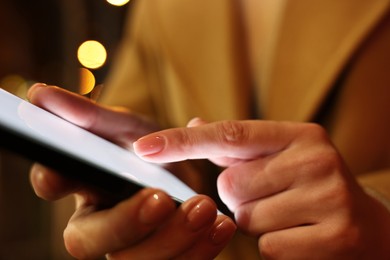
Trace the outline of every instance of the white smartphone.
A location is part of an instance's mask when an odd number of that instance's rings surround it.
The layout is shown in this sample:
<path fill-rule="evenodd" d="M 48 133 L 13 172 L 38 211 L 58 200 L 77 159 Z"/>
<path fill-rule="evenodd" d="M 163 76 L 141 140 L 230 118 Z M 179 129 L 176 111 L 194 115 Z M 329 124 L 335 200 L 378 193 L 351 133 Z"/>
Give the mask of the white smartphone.
<path fill-rule="evenodd" d="M 27 158 L 41 163 L 65 175 L 79 180 L 105 193 L 108 203 L 115 203 L 130 196 L 135 192 L 145 187 L 152 187 L 165 190 L 178 204 L 197 194 L 194 191 L 169 172 L 157 165 L 144 162 L 133 153 L 114 144 L 24 100 L 0 88 L 0 148 L 15 152 Z"/>

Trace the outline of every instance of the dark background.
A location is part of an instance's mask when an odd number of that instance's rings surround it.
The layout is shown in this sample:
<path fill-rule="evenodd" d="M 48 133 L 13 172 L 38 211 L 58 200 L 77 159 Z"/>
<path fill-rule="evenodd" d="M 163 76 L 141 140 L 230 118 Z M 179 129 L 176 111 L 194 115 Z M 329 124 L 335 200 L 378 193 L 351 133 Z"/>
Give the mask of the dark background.
<path fill-rule="evenodd" d="M 110 65 L 122 33 L 123 22 L 131 6 L 131 2 L 125 6 L 119 7 L 111 6 L 104 0 L 0 0 L 0 86 L 20 96 L 24 96 L 29 86 L 34 82 L 42 82 L 59 86 L 72 90 L 76 89 L 79 79 L 78 69 L 82 66 L 78 63 L 76 55 L 78 46 L 84 41 L 92 39 L 100 41 L 106 47 L 108 54 L 108 59 L 105 66 L 93 72 L 96 78 L 97 84 L 102 83 Z M 61 233 L 64 227 L 64 222 L 69 216 L 69 202 L 63 202 L 53 203 L 44 201 L 36 197 L 30 186 L 28 172 L 32 162 L 0 149 L 0 260 L 37 259 L 37 260 L 54 259 L 58 260 L 71 259 L 64 250 Z"/>

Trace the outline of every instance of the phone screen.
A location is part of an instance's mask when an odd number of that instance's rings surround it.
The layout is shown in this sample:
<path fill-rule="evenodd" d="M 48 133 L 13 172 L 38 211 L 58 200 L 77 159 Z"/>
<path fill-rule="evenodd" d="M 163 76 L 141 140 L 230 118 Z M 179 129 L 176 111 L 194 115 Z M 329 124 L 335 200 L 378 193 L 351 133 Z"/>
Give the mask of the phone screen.
<path fill-rule="evenodd" d="M 152 187 L 164 190 L 178 202 L 185 201 L 196 194 L 193 190 L 169 172 L 157 165 L 143 161 L 130 151 L 118 146 L 71 123 L 20 98 L 0 88 L 0 147 L 12 151 L 52 168 L 61 173 L 74 178 L 105 192 L 110 199 L 118 201 L 130 196 L 135 192 L 145 187 Z"/>

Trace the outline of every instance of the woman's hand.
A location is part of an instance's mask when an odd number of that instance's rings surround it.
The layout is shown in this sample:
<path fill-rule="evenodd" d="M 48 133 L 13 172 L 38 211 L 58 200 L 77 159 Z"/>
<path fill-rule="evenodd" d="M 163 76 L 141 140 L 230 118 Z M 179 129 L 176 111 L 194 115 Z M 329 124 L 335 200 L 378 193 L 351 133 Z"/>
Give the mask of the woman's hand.
<path fill-rule="evenodd" d="M 161 129 L 153 122 L 140 115 L 119 107 L 114 108 L 103 106 L 89 99 L 55 86 L 47 86 L 43 84 L 35 84 L 30 88 L 27 96 L 30 102 L 81 127 L 123 147 L 131 148 L 133 141 L 146 134 Z"/>
<path fill-rule="evenodd" d="M 348 170 L 340 156 L 322 128 L 314 124 L 264 121 L 226 121 L 207 124 L 198 120 L 190 122 L 191 127 L 166 130 L 146 136 L 134 143 L 135 152 L 145 160 L 160 163 L 191 159 L 208 158 L 220 166 L 227 167 L 221 174 L 218 180 L 218 188 L 221 198 L 235 215 L 238 226 L 248 233 L 259 237 L 259 249 L 264 257 L 272 259 L 385 259 L 390 257 L 390 250 L 387 245 L 390 238 L 390 214 L 384 206 L 365 193 Z"/>
<path fill-rule="evenodd" d="M 130 198 L 119 203 L 112 208 L 100 210 L 98 207 L 100 199 L 99 194 L 87 189 L 81 184 L 65 179 L 45 167 L 35 164 L 31 172 L 31 181 L 37 195 L 46 200 L 54 200 L 59 199 L 69 194 L 74 194 L 76 199 L 76 209 L 65 230 L 64 237 L 66 247 L 70 254 L 79 259 L 95 259 L 105 255 L 109 259 L 137 259 L 141 256 L 146 259 L 213 259 L 225 246 L 235 232 L 235 225 L 232 220 L 223 215 L 217 215 L 215 203 L 209 198 L 202 195 L 196 196 L 185 202 L 178 208 L 169 196 L 160 190 L 148 188 L 142 190 Z"/>
<path fill-rule="evenodd" d="M 68 179 L 41 165 L 35 164 L 31 170 L 30 177 L 32 185 L 37 195 L 46 200 L 56 200 L 72 194 L 76 197 L 76 209 L 64 233 L 65 244 L 69 252 L 78 259 L 94 259 L 105 255 L 110 259 L 131 259 L 140 257 L 158 259 L 184 258 L 199 259 L 212 259 L 225 247 L 235 231 L 235 224 L 226 216 L 218 215 L 215 203 L 209 198 L 202 195 L 196 196 L 185 202 L 177 208 L 171 198 L 162 191 L 150 188 L 143 189 L 132 197 L 119 203 L 111 208 L 105 209 L 98 208 L 105 199 L 100 193 L 79 182 Z M 37 84 L 31 88 L 28 95 L 31 102 L 105 138 L 126 147 L 131 147 L 132 140 L 157 128 L 143 118 L 125 111 L 112 109 L 100 106 L 87 99 L 58 88 Z"/>

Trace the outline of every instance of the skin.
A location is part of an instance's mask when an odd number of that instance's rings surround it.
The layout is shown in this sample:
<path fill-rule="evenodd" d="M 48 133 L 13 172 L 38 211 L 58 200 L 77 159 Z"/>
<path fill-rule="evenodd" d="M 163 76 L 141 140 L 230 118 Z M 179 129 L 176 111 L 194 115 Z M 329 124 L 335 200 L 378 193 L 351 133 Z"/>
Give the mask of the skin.
<path fill-rule="evenodd" d="M 236 230 L 236 225 L 231 219 L 224 215 L 217 215 L 217 208 L 213 200 L 206 196 L 202 195 L 195 196 L 182 204 L 177 208 L 169 196 L 163 191 L 151 188 L 145 188 L 130 198 L 123 201 L 110 208 L 102 209 L 98 206 L 105 200 L 99 193 L 76 181 L 67 179 L 44 166 L 36 164 L 31 168 L 30 177 L 33 188 L 38 196 L 47 200 L 56 200 L 72 194 L 75 198 L 75 211 L 64 232 L 64 239 L 67 250 L 77 259 L 94 259 L 105 256 L 109 259 L 208 259 L 213 259 L 227 244 Z M 28 96 L 29 100 L 33 103 L 119 145 L 129 148 L 135 140 L 143 135 L 157 130 L 157 126 L 141 116 L 122 109 L 104 107 L 82 97 L 59 88 L 42 84 L 36 84 L 29 89 Z"/>
<path fill-rule="evenodd" d="M 189 127 L 165 130 L 144 136 L 134 143 L 134 151 L 142 158 L 150 162 L 164 163 L 192 159 L 206 158 L 225 168 L 218 180 L 218 190 L 222 199 L 233 213 L 238 226 L 250 235 L 258 237 L 260 253 L 267 259 L 389 259 L 390 253 L 386 243 L 390 238 L 390 214 L 382 204 L 366 194 L 345 165 L 341 157 L 321 127 L 314 124 L 261 121 L 226 121 L 209 123 L 196 119 L 189 123 Z M 110 259 L 128 259 L 135 256 L 159 256 L 163 259 L 172 258 L 211 259 L 221 251 L 234 232 L 235 226 L 228 217 L 215 215 L 215 205 L 208 197 L 198 196 L 184 203 L 180 208 L 176 210 L 166 193 L 148 188 L 110 209 L 96 210 L 100 200 L 99 195 L 85 188 L 82 184 L 71 182 L 42 166 L 36 165 L 31 170 L 31 182 L 38 196 L 52 201 L 73 193 L 76 199 L 76 210 L 65 231 L 65 242 L 70 253 L 78 259 L 91 259 L 105 254 Z M 59 89 L 38 85 L 30 90 L 29 97 L 32 102 L 108 139 L 127 147 L 131 146 L 132 141 L 146 133 L 156 131 L 147 121 L 126 111 L 101 107 L 89 101 Z M 138 133 L 134 131 L 133 122 L 138 122 L 138 127 L 145 128 Z M 151 209 L 159 214 L 144 214 Z M 178 234 L 178 238 L 170 234 Z"/>
<path fill-rule="evenodd" d="M 165 130 L 145 136 L 134 143 L 134 150 L 143 159 L 151 162 L 162 163 L 192 159 L 206 158 L 217 164 L 226 168 L 220 175 L 218 181 L 218 190 L 221 198 L 233 213 L 238 226 L 249 234 L 258 237 L 258 247 L 265 259 L 390 259 L 390 250 L 387 245 L 390 240 L 390 215 L 388 210 L 379 202 L 364 192 L 347 168 L 340 155 L 330 141 L 324 129 L 315 124 L 265 121 L 223 121 L 208 124 L 200 119 L 194 119 L 189 123 L 189 127 Z"/>

